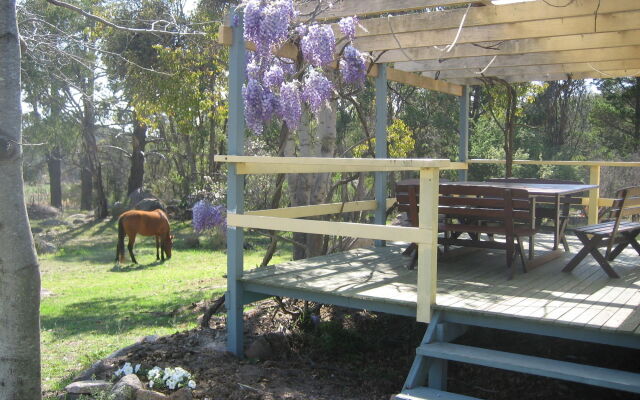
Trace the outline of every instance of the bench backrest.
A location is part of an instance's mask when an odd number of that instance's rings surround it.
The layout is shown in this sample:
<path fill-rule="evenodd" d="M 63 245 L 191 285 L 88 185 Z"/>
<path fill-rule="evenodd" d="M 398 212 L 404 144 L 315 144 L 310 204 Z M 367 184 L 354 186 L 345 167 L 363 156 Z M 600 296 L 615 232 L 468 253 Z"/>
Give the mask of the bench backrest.
<path fill-rule="evenodd" d="M 419 185 L 419 179 L 406 179 L 396 183 L 396 199 L 399 211 L 407 213 L 410 223 L 417 228 L 418 225 L 418 213 L 419 195 L 418 191 Z"/>
<path fill-rule="evenodd" d="M 617 191 L 610 212 L 610 217 L 615 221 L 613 229 L 610 236 L 606 254 L 610 253 L 612 247 L 615 242 L 617 232 L 622 220 L 640 214 L 640 186 L 636 186 L 634 187 L 629 187 L 621 189 Z"/>
<path fill-rule="evenodd" d="M 453 217 L 459 220 L 469 219 L 474 220 L 489 221 L 505 229 L 505 234 L 513 233 L 515 222 L 530 224 L 535 214 L 533 208 L 535 203 L 529 196 L 528 191 L 523 189 L 508 189 L 483 186 L 455 185 L 440 186 L 439 213 L 449 217 Z M 465 221 L 459 224 L 464 225 Z"/>

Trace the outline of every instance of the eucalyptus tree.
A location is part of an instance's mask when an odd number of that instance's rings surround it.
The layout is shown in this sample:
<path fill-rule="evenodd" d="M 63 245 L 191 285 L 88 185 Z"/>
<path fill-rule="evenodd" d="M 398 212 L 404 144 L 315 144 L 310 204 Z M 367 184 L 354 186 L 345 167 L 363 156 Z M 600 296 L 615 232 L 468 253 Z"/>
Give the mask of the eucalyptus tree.
<path fill-rule="evenodd" d="M 20 63 L 20 48 L 14 0 L 0 0 L 0 88 L 0 188 L 0 292 L 0 367 L 0 398 L 8 400 L 35 400 L 41 398 L 40 373 L 40 346 L 39 325 L 40 279 L 39 267 L 27 216 L 23 191 L 22 162 Z"/>

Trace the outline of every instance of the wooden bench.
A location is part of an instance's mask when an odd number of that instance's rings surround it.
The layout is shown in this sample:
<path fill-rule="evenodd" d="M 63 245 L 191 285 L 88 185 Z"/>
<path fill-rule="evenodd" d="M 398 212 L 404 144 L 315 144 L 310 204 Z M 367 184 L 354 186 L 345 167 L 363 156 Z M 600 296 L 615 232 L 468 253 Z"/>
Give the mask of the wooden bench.
<path fill-rule="evenodd" d="M 565 231 L 568 224 L 570 207 L 573 206 L 581 205 L 581 199 L 575 195 L 567 195 L 560 197 L 560 207 L 558 219 L 559 223 L 558 236 L 557 240 L 562 243 L 564 250 L 568 252 L 570 249 L 565 236 Z M 556 198 L 553 196 L 537 196 L 535 213 L 536 221 L 536 225 L 539 230 L 542 224 L 542 219 L 548 219 L 552 221 L 555 228 L 556 214 Z M 584 184 L 580 181 L 553 179 L 529 178 L 490 178 L 488 182 L 503 182 L 522 183 L 545 184 Z"/>
<path fill-rule="evenodd" d="M 439 225 L 439 231 L 444 232 L 445 236 L 439 238 L 438 243 L 447 246 L 453 245 L 506 250 L 506 255 L 508 278 L 512 279 L 514 275 L 514 258 L 519 254 L 525 273 L 527 268 L 521 237 L 529 237 L 535 234 L 534 214 L 535 202 L 529 195 L 528 191 L 523 189 L 509 189 L 484 186 L 458 185 L 448 185 L 440 186 L 439 213 L 444 215 L 444 222 Z M 480 240 L 481 233 L 492 235 L 505 235 L 505 243 L 492 240 Z M 470 238 L 466 239 L 461 238 L 461 233 L 468 233 Z"/>
<path fill-rule="evenodd" d="M 564 272 L 570 272 L 590 253 L 611 278 L 620 278 L 608 262 L 614 260 L 629 244 L 640 254 L 640 244 L 636 241 L 636 237 L 640 232 L 640 223 L 622 220 L 625 218 L 640 214 L 640 186 L 622 189 L 618 191 L 612 207 L 610 211 L 612 220 L 607 222 L 577 228 L 573 231 L 583 244 L 583 248 L 578 252 L 562 270 Z M 604 256 L 598 251 L 602 246 L 607 248 Z"/>

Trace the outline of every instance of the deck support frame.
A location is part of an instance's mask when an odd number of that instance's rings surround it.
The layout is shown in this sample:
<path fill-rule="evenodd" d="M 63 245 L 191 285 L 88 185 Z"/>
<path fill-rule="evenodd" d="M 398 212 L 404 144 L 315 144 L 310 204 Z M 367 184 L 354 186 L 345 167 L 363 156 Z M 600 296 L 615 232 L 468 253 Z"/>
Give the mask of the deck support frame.
<path fill-rule="evenodd" d="M 241 281 L 243 270 L 243 254 L 244 232 L 242 227 L 229 226 L 227 230 L 227 281 L 226 306 L 228 311 L 227 330 L 227 350 L 238 356 L 243 357 L 243 316 L 244 300 L 243 289 Z M 242 96 L 242 87 L 245 80 L 246 62 L 245 47 L 243 35 L 243 22 L 242 14 L 238 13 L 234 19 L 239 22 L 233 27 L 234 33 L 229 58 L 229 90 L 228 147 L 229 155 L 244 155 L 244 131 L 245 127 L 244 112 L 244 104 Z M 228 212 L 242 214 L 244 210 L 244 175 L 237 174 L 237 164 L 228 164 L 228 178 L 227 206 Z"/>
<path fill-rule="evenodd" d="M 375 79 L 376 118 L 375 139 L 376 137 L 375 150 L 375 158 L 387 159 L 387 121 L 388 117 L 387 108 L 387 73 L 386 64 L 378 64 L 378 74 Z M 374 190 L 377 207 L 376 207 L 374 220 L 376 224 L 382 225 L 386 224 L 387 172 L 375 172 Z M 379 240 L 375 240 L 375 247 L 381 247 L 385 246 L 385 241 Z"/>
<path fill-rule="evenodd" d="M 459 112 L 459 131 L 460 135 L 459 148 L 459 161 L 466 163 L 468 159 L 469 143 L 469 86 L 463 86 L 462 94 L 459 98 L 460 111 Z M 466 169 L 462 169 L 458 171 L 458 181 L 468 181 L 468 173 Z"/>

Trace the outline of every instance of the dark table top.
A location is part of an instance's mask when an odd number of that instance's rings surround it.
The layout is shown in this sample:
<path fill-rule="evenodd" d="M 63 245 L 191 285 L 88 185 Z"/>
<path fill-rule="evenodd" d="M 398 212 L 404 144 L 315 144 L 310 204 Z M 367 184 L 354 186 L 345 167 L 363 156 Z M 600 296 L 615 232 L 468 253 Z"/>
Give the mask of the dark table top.
<path fill-rule="evenodd" d="M 526 183 L 504 182 L 484 182 L 466 181 L 464 182 L 441 182 L 440 185 L 453 185 L 478 186 L 517 189 L 525 189 L 532 195 L 565 195 L 583 192 L 590 189 L 597 188 L 599 185 L 585 184 L 560 184 L 538 183 Z M 397 183 L 401 185 L 419 185 L 419 179 L 407 179 Z"/>

